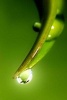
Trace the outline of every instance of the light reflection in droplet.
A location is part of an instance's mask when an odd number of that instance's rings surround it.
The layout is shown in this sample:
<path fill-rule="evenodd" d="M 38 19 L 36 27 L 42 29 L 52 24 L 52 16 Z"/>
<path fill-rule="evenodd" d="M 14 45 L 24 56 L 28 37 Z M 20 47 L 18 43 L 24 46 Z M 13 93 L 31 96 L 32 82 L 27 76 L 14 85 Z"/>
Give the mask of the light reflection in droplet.
<path fill-rule="evenodd" d="M 52 25 L 51 29 L 54 29 L 54 26 Z"/>
<path fill-rule="evenodd" d="M 18 76 L 17 75 L 17 79 L 18 83 L 22 84 L 29 83 L 32 79 L 32 73 L 31 69 L 27 69 L 29 70 L 26 70 L 23 72 Z"/>
<path fill-rule="evenodd" d="M 51 36 L 49 33 L 48 37 L 50 38 Z"/>

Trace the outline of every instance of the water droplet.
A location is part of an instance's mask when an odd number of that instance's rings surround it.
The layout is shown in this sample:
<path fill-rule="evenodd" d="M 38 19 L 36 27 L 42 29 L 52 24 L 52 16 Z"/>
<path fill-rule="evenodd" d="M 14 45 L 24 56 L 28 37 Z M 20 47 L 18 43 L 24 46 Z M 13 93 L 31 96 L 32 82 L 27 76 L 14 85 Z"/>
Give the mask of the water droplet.
<path fill-rule="evenodd" d="M 39 32 L 41 28 L 41 23 L 37 22 L 35 22 L 33 26 L 33 30 L 36 32 Z"/>
<path fill-rule="evenodd" d="M 20 74 L 17 78 L 18 83 L 22 84 L 29 83 L 32 79 L 32 73 L 31 69 L 27 69 L 29 70 L 26 70 Z"/>
<path fill-rule="evenodd" d="M 63 14 L 60 14 L 56 15 L 56 17 L 52 26 L 51 27 L 50 33 L 49 34 L 47 38 L 47 41 L 50 41 L 55 39 L 59 37 L 63 30 L 64 26 L 64 18 Z"/>

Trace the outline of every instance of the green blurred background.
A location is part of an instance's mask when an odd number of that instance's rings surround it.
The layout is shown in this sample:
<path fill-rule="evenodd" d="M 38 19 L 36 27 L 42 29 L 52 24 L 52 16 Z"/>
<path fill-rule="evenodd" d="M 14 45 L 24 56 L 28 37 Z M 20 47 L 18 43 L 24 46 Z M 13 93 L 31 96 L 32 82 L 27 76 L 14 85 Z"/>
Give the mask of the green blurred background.
<path fill-rule="evenodd" d="M 67 100 L 67 23 L 66 4 L 64 9 L 65 23 L 65 27 L 61 35 L 56 41 L 54 45 L 48 54 L 32 69 L 33 71 L 33 78 L 31 82 L 29 84 L 23 85 L 18 84 L 17 81 L 12 79 L 14 73 L 24 59 L 28 53 L 30 49 L 34 43 L 38 34 L 39 33 L 34 32 L 34 31 L 32 28 L 34 22 L 39 21 L 39 17 L 37 9 L 33 0 L 0 0 L 0 100 Z M 67 2 L 66 0 L 65 2 Z"/>

